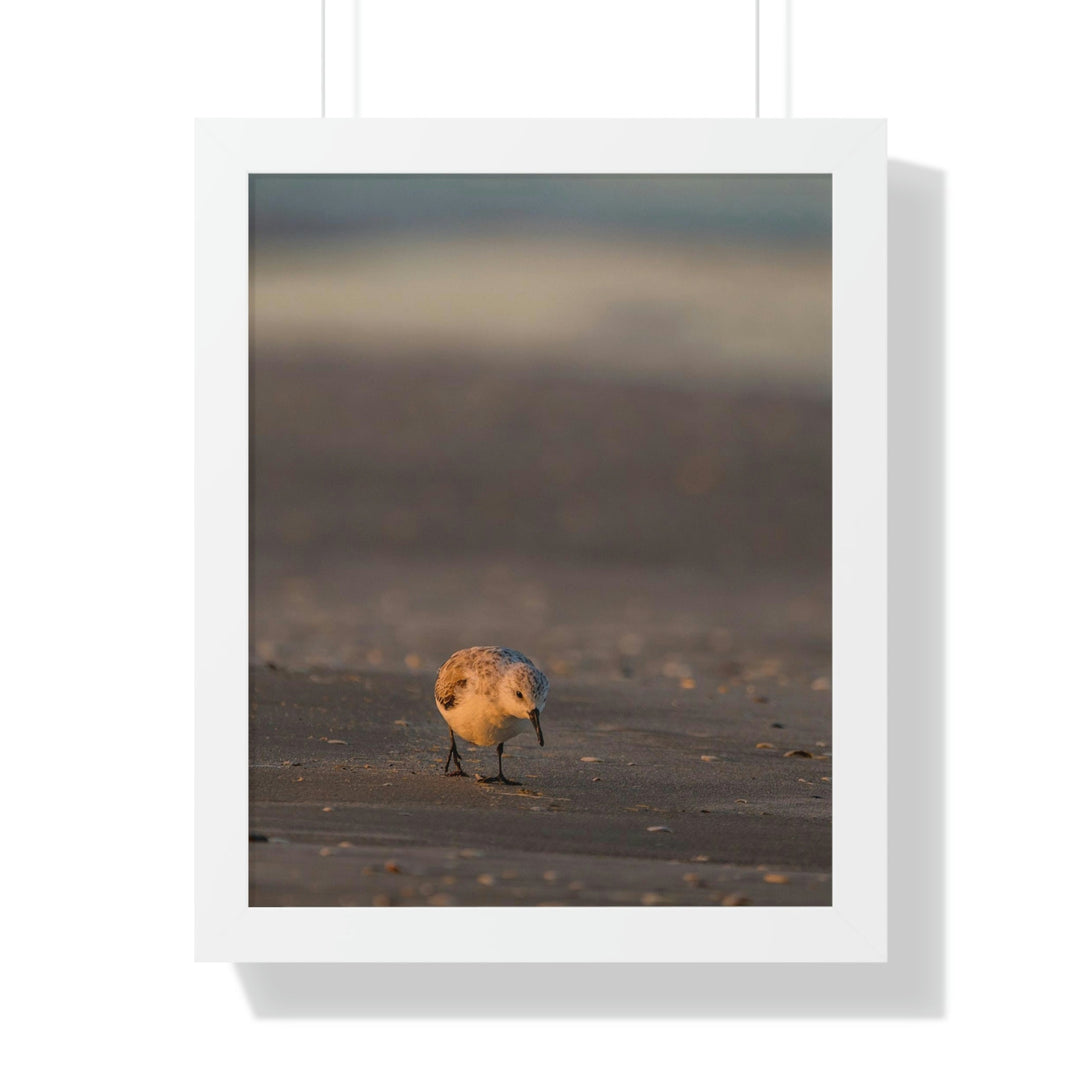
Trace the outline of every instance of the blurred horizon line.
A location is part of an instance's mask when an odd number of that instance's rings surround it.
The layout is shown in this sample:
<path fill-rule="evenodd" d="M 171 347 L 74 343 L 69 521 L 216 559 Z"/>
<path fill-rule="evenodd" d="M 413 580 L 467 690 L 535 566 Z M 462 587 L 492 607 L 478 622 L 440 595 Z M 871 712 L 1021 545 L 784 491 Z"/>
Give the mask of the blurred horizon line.
<path fill-rule="evenodd" d="M 509 225 L 609 234 L 738 241 L 748 246 L 831 247 L 831 175 L 823 174 L 753 176 L 685 174 L 641 175 L 470 175 L 364 174 L 360 175 L 252 174 L 249 181 L 250 231 L 254 244 L 324 240 L 415 233 L 456 236 L 487 228 L 499 233 Z"/>

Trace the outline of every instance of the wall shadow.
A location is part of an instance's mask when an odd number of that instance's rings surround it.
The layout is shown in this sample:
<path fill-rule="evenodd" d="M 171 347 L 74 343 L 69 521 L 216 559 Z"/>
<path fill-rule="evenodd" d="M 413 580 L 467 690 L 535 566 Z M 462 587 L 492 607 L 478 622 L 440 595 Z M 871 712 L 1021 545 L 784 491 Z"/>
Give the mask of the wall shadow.
<path fill-rule="evenodd" d="M 889 163 L 889 818 L 889 962 L 885 964 L 618 964 L 614 965 L 514 964 L 238 964 L 237 973 L 257 1018 L 491 1017 L 495 1018 L 714 1017 L 941 1017 L 945 1008 L 944 927 L 945 793 L 944 642 L 945 173 L 895 160 Z"/>

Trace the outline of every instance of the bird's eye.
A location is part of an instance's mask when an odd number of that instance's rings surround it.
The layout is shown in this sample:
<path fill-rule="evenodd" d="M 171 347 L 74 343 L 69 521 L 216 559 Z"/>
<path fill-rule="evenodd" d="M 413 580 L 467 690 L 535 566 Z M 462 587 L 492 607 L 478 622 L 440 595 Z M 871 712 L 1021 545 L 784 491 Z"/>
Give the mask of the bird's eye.
<path fill-rule="evenodd" d="M 523 698 L 523 695 L 521 691 L 518 691 L 517 693 L 517 697 L 519 698 Z"/>

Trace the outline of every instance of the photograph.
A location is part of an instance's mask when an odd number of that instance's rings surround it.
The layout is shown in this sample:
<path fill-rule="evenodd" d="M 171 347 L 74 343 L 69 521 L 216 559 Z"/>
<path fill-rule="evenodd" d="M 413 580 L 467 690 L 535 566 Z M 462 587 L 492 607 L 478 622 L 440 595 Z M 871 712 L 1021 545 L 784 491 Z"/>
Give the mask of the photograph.
<path fill-rule="evenodd" d="M 704 906 L 825 907 L 832 905 L 833 190 L 831 174 L 603 174 L 251 173 L 248 183 L 249 303 L 249 548 L 248 903 L 250 907 Z"/>

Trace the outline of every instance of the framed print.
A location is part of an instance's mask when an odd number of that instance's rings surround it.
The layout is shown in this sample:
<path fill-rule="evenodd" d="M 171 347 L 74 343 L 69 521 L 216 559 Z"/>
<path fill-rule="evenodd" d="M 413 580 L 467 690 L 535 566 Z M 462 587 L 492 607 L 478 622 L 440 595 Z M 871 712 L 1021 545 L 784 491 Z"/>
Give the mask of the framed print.
<path fill-rule="evenodd" d="M 886 960 L 886 609 L 885 124 L 875 121 L 322 121 L 201 121 L 197 128 L 197 797 L 196 934 L 199 959 L 241 961 L 498 962 L 881 962 Z"/>

